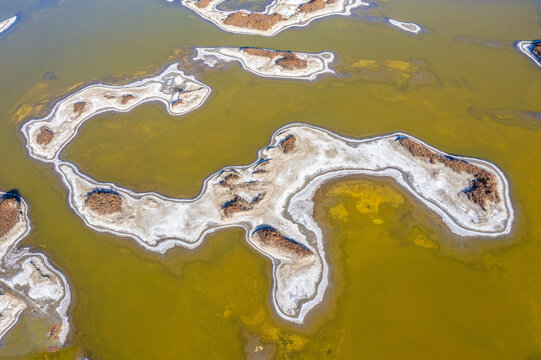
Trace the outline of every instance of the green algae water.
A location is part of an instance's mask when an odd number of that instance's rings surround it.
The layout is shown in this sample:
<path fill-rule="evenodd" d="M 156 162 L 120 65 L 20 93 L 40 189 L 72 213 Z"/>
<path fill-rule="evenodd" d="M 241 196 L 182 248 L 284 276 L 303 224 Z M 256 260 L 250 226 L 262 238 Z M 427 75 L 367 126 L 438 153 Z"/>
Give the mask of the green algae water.
<path fill-rule="evenodd" d="M 2 341 L 0 358 L 15 359 L 252 359 L 413 359 L 541 359 L 541 184 L 541 119 L 533 113 L 541 113 L 541 76 L 534 64 L 512 47 L 514 41 L 536 39 L 541 32 L 538 1 L 381 1 L 374 7 L 354 10 L 354 16 L 321 19 L 304 28 L 289 29 L 272 38 L 226 34 L 178 4 L 155 0 L 81 1 L 0 0 L 0 20 L 20 13 L 20 21 L 0 36 L 0 151 L 2 155 L 1 190 L 18 189 L 27 202 L 33 230 L 22 244 L 45 252 L 69 280 L 73 296 L 70 314 L 72 329 L 66 347 L 54 353 L 42 348 L 43 325 L 26 313 Z M 446 152 L 486 159 L 500 167 L 509 179 L 516 218 L 511 236 L 496 239 L 462 238 L 451 234 L 441 220 L 387 179 L 349 178 L 325 184 L 316 194 L 314 215 L 324 232 L 331 277 L 324 303 L 313 311 L 303 327 L 284 323 L 272 312 L 270 262 L 246 244 L 241 230 L 230 230 L 211 235 L 198 250 L 172 249 L 163 256 L 147 253 L 128 239 L 92 231 L 68 208 L 65 189 L 50 167 L 27 157 L 19 127 L 26 118 L 41 116 L 72 88 L 93 82 L 119 83 L 158 73 L 166 64 L 183 60 L 183 67 L 214 90 L 203 107 L 183 117 L 170 117 L 159 104 L 144 105 L 126 114 L 103 114 L 87 122 L 61 156 L 77 164 L 84 174 L 137 191 L 155 191 L 171 197 L 195 197 L 205 177 L 224 166 L 251 163 L 276 129 L 290 122 L 308 122 L 350 137 L 366 137 L 402 130 Z M 313 82 L 272 80 L 256 77 L 234 64 L 224 69 L 207 70 L 189 63 L 193 46 L 253 46 L 310 52 L 334 51 L 338 76 L 325 76 Z M 427 32 L 413 37 L 383 22 L 385 17 L 419 23 Z M 247 6 L 245 1 L 232 1 L 229 7 Z M 259 0 L 250 6 L 261 8 Z"/>

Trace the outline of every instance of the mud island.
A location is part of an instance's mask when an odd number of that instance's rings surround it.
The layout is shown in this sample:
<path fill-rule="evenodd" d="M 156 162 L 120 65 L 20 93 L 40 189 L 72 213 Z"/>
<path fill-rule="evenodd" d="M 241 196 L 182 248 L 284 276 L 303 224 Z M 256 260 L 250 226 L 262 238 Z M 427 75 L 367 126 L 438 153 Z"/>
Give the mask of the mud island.
<path fill-rule="evenodd" d="M 392 25 L 400 29 L 401 30 L 415 34 L 422 32 L 422 27 L 417 24 L 409 22 L 403 22 L 389 18 L 385 19 Z"/>
<path fill-rule="evenodd" d="M 312 20 L 333 15 L 350 15 L 352 9 L 361 6 L 368 6 L 369 4 L 360 0 L 275 0 L 267 6 L 263 12 L 254 12 L 247 10 L 230 11 L 220 10 L 218 6 L 227 0 L 182 0 L 181 3 L 192 10 L 205 19 L 212 22 L 221 29 L 227 32 L 252 35 L 273 36 L 288 28 L 296 26 L 307 26 Z"/>
<path fill-rule="evenodd" d="M 0 22 L 0 34 L 5 31 L 14 24 L 17 20 L 17 16 L 14 16 L 10 18 Z"/>
<path fill-rule="evenodd" d="M 71 298 L 69 286 L 64 275 L 52 266 L 44 254 L 37 252 L 32 252 L 27 248 L 17 248 L 18 243 L 30 232 L 30 226 L 27 214 L 27 206 L 23 199 L 15 193 L 6 193 L 0 192 L 0 340 L 17 322 L 24 311 L 37 318 L 43 319 L 49 326 L 48 338 L 49 350 L 54 350 L 65 343 L 70 328 L 67 313 Z"/>
<path fill-rule="evenodd" d="M 209 233 L 230 227 L 245 228 L 246 241 L 259 252 L 271 259 L 273 279 L 272 300 L 278 315 L 289 321 L 302 323 L 307 313 L 322 301 L 328 282 L 328 267 L 325 257 L 323 234 L 313 219 L 313 198 L 316 191 L 325 181 L 351 175 L 383 176 L 392 178 L 429 209 L 439 215 L 452 232 L 462 236 L 494 237 L 509 233 L 514 216 L 509 196 L 509 187 L 503 172 L 492 164 L 482 160 L 448 155 L 404 133 L 361 139 L 345 138 L 324 129 L 305 124 L 289 124 L 273 134 L 269 145 L 258 152 L 258 159 L 250 165 L 224 168 L 205 179 L 201 193 L 195 199 L 173 199 L 154 193 L 136 193 L 113 184 L 99 182 L 81 173 L 75 165 L 59 158 L 60 151 L 75 135 L 77 126 L 97 113 L 125 109 L 131 105 L 123 105 L 120 96 L 135 93 L 136 86 L 131 85 L 115 90 L 99 85 L 99 91 L 91 92 L 85 89 L 58 102 L 46 118 L 28 121 L 22 128 L 30 156 L 53 164 L 69 192 L 68 201 L 73 210 L 93 229 L 131 238 L 147 250 L 162 254 L 174 246 L 197 248 Z M 188 109 L 196 109 L 207 96 L 202 93 L 199 97 L 183 98 Z M 173 90 L 163 94 L 157 90 L 150 97 L 162 100 L 170 108 Z M 39 144 L 38 139 L 50 137 L 46 131 L 41 137 L 43 127 L 53 132 L 53 140 Z M 164 90 L 163 74 L 151 81 L 161 83 L 155 88 Z M 192 78 L 189 82 L 195 89 L 206 89 Z M 173 78 L 183 76 L 172 70 L 174 75 L 169 86 L 173 87 Z M 131 107 L 147 101 L 139 98 Z M 145 87 L 148 79 L 137 83 Z"/>
<path fill-rule="evenodd" d="M 320 75 L 327 73 L 334 73 L 330 66 L 334 59 L 334 55 L 330 52 L 324 52 L 316 54 L 286 51 L 281 51 L 259 48 L 248 47 L 238 48 L 221 47 L 219 48 L 196 48 L 196 55 L 193 60 L 200 60 L 209 67 L 213 67 L 220 63 L 239 62 L 244 69 L 259 76 L 265 77 L 290 79 L 313 80 Z"/>
<path fill-rule="evenodd" d="M 126 112 L 141 104 L 156 101 L 163 103 L 171 115 L 182 115 L 199 107 L 210 94 L 211 89 L 191 76 L 186 75 L 177 68 L 178 64 L 173 64 L 157 76 L 141 80 L 122 86 L 115 86 L 98 84 L 85 87 L 57 103 L 50 114 L 45 118 L 38 121 L 31 121 L 24 124 L 22 130 L 25 136 L 32 138 L 26 143 L 32 156 L 43 161 L 49 161 L 57 159 L 59 152 L 64 145 L 73 138 L 81 124 L 89 118 L 98 114 L 111 111 L 120 112 Z"/>
<path fill-rule="evenodd" d="M 541 40 L 535 40 L 531 41 L 520 41 L 516 43 L 516 46 L 519 50 L 521 52 L 533 61 L 537 66 L 541 68 Z"/>

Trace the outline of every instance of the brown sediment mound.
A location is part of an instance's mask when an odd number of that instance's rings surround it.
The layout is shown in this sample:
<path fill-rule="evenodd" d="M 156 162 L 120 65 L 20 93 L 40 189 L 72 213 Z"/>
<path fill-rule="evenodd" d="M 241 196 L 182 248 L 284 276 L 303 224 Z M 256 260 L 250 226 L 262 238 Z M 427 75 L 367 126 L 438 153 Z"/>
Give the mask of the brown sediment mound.
<path fill-rule="evenodd" d="M 274 25 L 283 20 L 283 17 L 279 14 L 269 14 L 247 13 L 240 11 L 231 14 L 224 20 L 224 24 L 243 28 L 255 29 L 263 31 L 266 31 L 272 28 Z"/>
<path fill-rule="evenodd" d="M 275 246 L 287 251 L 295 254 L 299 256 L 308 256 L 313 253 L 305 246 L 293 240 L 288 239 L 281 234 L 276 230 L 270 227 L 265 227 L 255 231 L 253 235 L 257 235 L 259 239 L 263 244 L 271 246 Z"/>
<path fill-rule="evenodd" d="M 120 101 L 122 105 L 124 105 L 128 103 L 129 101 L 134 99 L 135 97 L 133 95 L 129 94 L 125 95 L 124 94 L 121 98 L 121 101 Z"/>
<path fill-rule="evenodd" d="M 272 59 L 278 56 L 282 57 L 276 61 L 276 64 L 288 70 L 302 69 L 307 67 L 307 61 L 299 59 L 295 53 L 291 52 L 275 51 L 266 49 L 256 48 L 244 48 L 241 50 L 253 56 L 257 56 L 266 57 Z"/>
<path fill-rule="evenodd" d="M 122 199 L 120 195 L 114 192 L 96 189 L 88 194 L 85 200 L 85 206 L 89 207 L 93 211 L 100 214 L 104 215 L 116 213 L 121 211 Z"/>
<path fill-rule="evenodd" d="M 240 212 L 251 210 L 252 208 L 251 204 L 237 195 L 235 195 L 235 197 L 231 200 L 225 203 L 222 207 L 223 211 L 226 216 L 229 216 L 235 213 Z"/>
<path fill-rule="evenodd" d="M 271 59 L 272 59 L 277 56 L 283 56 L 287 54 L 288 53 L 259 48 L 243 48 L 242 51 L 243 51 L 250 55 L 256 56 L 267 57 Z"/>
<path fill-rule="evenodd" d="M 280 145 L 281 148 L 284 153 L 288 153 L 294 149 L 295 145 L 296 139 L 294 135 L 291 135 L 287 137 L 286 138 Z"/>
<path fill-rule="evenodd" d="M 116 97 L 116 96 L 108 94 L 106 94 L 105 93 L 104 98 L 109 100 L 117 98 Z"/>
<path fill-rule="evenodd" d="M 86 104 L 85 102 L 76 102 L 75 104 L 74 102 L 73 109 L 74 113 L 78 114 L 79 115 L 84 111 Z"/>
<path fill-rule="evenodd" d="M 52 140 L 54 136 L 54 133 L 49 129 L 45 127 L 41 127 L 36 137 L 36 140 L 37 144 L 42 145 L 48 145 Z"/>
<path fill-rule="evenodd" d="M 307 61 L 305 60 L 299 59 L 295 53 L 287 53 L 283 58 L 276 60 L 276 64 L 287 70 L 303 69 L 307 67 Z"/>
<path fill-rule="evenodd" d="M 308 13 L 317 11 L 322 9 L 328 4 L 323 0 L 312 0 L 308 2 L 301 5 L 298 10 L 303 13 Z"/>
<path fill-rule="evenodd" d="M 535 45 L 535 46 L 532 50 L 535 55 L 539 57 L 541 57 L 541 42 L 540 42 Z"/>
<path fill-rule="evenodd" d="M 199 0 L 194 4 L 199 8 L 203 8 L 207 7 L 212 0 Z"/>
<path fill-rule="evenodd" d="M 450 157 L 445 157 L 435 153 L 427 147 L 410 139 L 401 137 L 399 141 L 401 145 L 405 147 L 413 156 L 422 158 L 427 160 L 431 163 L 439 162 L 450 168 L 456 172 L 464 172 L 473 175 L 471 186 L 466 192 L 469 199 L 478 205 L 485 211 L 487 201 L 497 203 L 501 200 L 497 190 L 497 182 L 493 174 L 475 165 Z"/>
<path fill-rule="evenodd" d="M 5 199 L 0 199 L 0 237 L 7 233 L 16 225 L 19 220 L 20 212 L 20 206 L 18 201 L 14 198 L 9 198 Z"/>

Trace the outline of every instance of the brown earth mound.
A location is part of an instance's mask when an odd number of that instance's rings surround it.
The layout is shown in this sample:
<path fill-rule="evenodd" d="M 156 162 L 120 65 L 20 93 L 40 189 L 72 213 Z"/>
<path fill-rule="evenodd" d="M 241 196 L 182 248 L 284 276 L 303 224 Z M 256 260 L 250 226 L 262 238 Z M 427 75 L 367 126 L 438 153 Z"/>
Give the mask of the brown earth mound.
<path fill-rule="evenodd" d="M 228 174 L 218 183 L 222 186 L 232 186 L 231 182 L 239 179 L 241 177 L 236 173 L 233 172 Z"/>
<path fill-rule="evenodd" d="M 93 211 L 99 214 L 106 215 L 121 212 L 122 199 L 120 195 L 107 191 L 95 190 L 87 195 L 85 202 L 85 206 L 89 207 Z"/>
<path fill-rule="evenodd" d="M 133 95 L 129 94 L 125 95 L 124 94 L 121 98 L 121 101 L 120 101 L 122 105 L 124 105 L 128 103 L 129 101 L 134 99 L 135 97 Z"/>
<path fill-rule="evenodd" d="M 235 213 L 240 212 L 251 210 L 252 208 L 251 204 L 246 201 L 237 195 L 235 195 L 235 197 L 231 200 L 225 203 L 222 207 L 223 211 L 226 216 L 230 216 Z"/>
<path fill-rule="evenodd" d="M 16 225 L 19 220 L 20 212 L 20 207 L 19 203 L 16 199 L 12 198 L 6 199 L 0 199 L 0 236 L 3 236 L 7 233 Z"/>
<path fill-rule="evenodd" d="M 287 53 L 283 58 L 276 60 L 276 64 L 287 70 L 303 69 L 307 67 L 307 61 L 298 58 L 295 53 Z"/>
<path fill-rule="evenodd" d="M 267 57 L 271 59 L 272 59 L 277 56 L 283 56 L 287 54 L 288 53 L 283 52 L 268 50 L 269 49 L 255 48 L 243 48 L 242 51 L 245 52 L 250 55 L 256 56 Z"/>
<path fill-rule="evenodd" d="M 313 253 L 306 247 L 292 240 L 286 238 L 277 231 L 269 227 L 270 228 L 265 228 L 255 231 L 254 233 L 259 239 L 262 243 L 271 246 L 275 246 L 287 251 L 295 254 L 299 256 L 308 256 Z"/>
<path fill-rule="evenodd" d="M 317 11 L 322 9 L 328 4 L 323 0 L 312 0 L 308 2 L 301 5 L 298 10 L 303 13 L 308 13 Z"/>
<path fill-rule="evenodd" d="M 497 183 L 493 174 L 472 164 L 460 160 L 442 156 L 435 153 L 427 147 L 412 140 L 407 138 L 401 138 L 399 141 L 401 145 L 405 147 L 413 156 L 422 158 L 427 160 L 431 163 L 439 162 L 457 172 L 464 172 L 473 175 L 471 186 L 466 192 L 469 199 L 480 206 L 484 210 L 486 210 L 486 203 L 489 201 L 497 203 L 501 200 L 497 190 Z"/>
<path fill-rule="evenodd" d="M 48 145 L 52 140 L 54 136 L 54 133 L 49 129 L 45 127 L 41 127 L 36 137 L 36 140 L 37 144 L 42 145 Z"/>
<path fill-rule="evenodd" d="M 247 13 L 239 11 L 231 14 L 224 20 L 224 24 L 243 28 L 255 29 L 263 31 L 266 31 L 272 28 L 274 25 L 283 20 L 283 17 L 279 14 L 268 14 L 268 15 L 256 13 Z"/>
<path fill-rule="evenodd" d="M 284 153 L 288 153 L 294 149 L 296 140 L 295 136 L 291 135 L 287 137 L 286 138 L 280 145 L 281 148 Z"/>
<path fill-rule="evenodd" d="M 73 112 L 79 115 L 84 111 L 86 104 L 85 102 L 76 102 L 73 107 Z"/>
<path fill-rule="evenodd" d="M 532 51 L 533 51 L 533 52 L 536 56 L 541 57 L 541 42 L 539 43 L 534 47 Z"/>
<path fill-rule="evenodd" d="M 212 0 L 199 0 L 194 4 L 199 8 L 204 8 L 208 6 L 211 1 Z"/>

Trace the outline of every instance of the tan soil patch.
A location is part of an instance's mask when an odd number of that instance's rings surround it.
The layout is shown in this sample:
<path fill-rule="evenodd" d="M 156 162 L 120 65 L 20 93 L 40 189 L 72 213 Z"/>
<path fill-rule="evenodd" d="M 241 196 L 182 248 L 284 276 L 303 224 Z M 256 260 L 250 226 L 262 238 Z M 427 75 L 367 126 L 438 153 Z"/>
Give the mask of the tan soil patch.
<path fill-rule="evenodd" d="M 317 11 L 322 9 L 328 4 L 323 0 L 312 0 L 308 2 L 301 5 L 298 10 L 303 13 L 308 13 Z"/>
<path fill-rule="evenodd" d="M 128 104 L 127 103 L 135 98 L 133 95 L 129 94 L 125 95 L 124 94 L 121 98 L 121 101 L 120 101 L 122 105 Z"/>
<path fill-rule="evenodd" d="M 295 254 L 299 256 L 308 256 L 312 254 L 310 250 L 304 246 L 292 240 L 287 239 L 281 234 L 277 231 L 271 228 L 264 228 L 259 230 L 255 231 L 254 235 L 256 235 L 262 243 L 271 246 L 275 246 L 287 251 Z"/>
<path fill-rule="evenodd" d="M 73 109 L 74 113 L 78 114 L 79 115 L 84 111 L 86 104 L 85 102 L 77 102 L 73 105 Z"/>
<path fill-rule="evenodd" d="M 20 218 L 20 204 L 16 199 L 12 198 L 5 199 L 0 199 L 0 236 L 3 236 L 9 232 L 18 222 Z"/>
<path fill-rule="evenodd" d="M 195 5 L 196 6 L 199 8 L 203 8 L 207 7 L 212 0 L 200 0 L 196 2 Z"/>
<path fill-rule="evenodd" d="M 291 135 L 287 137 L 280 145 L 281 148 L 284 153 L 288 153 L 294 149 L 296 140 L 295 136 Z"/>
<path fill-rule="evenodd" d="M 427 147 L 412 140 L 407 138 L 401 138 L 399 141 L 401 145 L 405 147 L 413 156 L 422 158 L 427 160 L 431 163 L 439 162 L 450 168 L 456 172 L 465 172 L 474 176 L 470 189 L 466 193 L 469 199 L 480 206 L 484 210 L 486 210 L 486 203 L 490 201 L 496 203 L 500 202 L 500 197 L 497 190 L 497 183 L 493 174 L 472 164 L 456 159 L 448 158 L 435 153 Z"/>
<path fill-rule="evenodd" d="M 234 181 L 239 179 L 241 177 L 236 173 L 230 173 L 223 177 L 223 179 L 218 183 L 222 186 L 231 186 L 231 182 L 235 182 Z"/>
<path fill-rule="evenodd" d="M 45 127 L 41 127 L 36 137 L 36 140 L 37 144 L 42 145 L 47 145 L 53 140 L 54 134 L 51 130 Z"/>
<path fill-rule="evenodd" d="M 272 28 L 274 25 L 283 20 L 283 17 L 279 14 L 271 14 L 247 13 L 239 11 L 231 14 L 224 20 L 224 24 L 243 28 L 255 29 L 263 31 L 266 31 Z"/>
<path fill-rule="evenodd" d="M 49 337 L 52 342 L 58 342 L 59 338 L 58 338 L 60 333 L 62 329 L 62 324 L 54 324 L 49 330 Z"/>
<path fill-rule="evenodd" d="M 303 69 L 307 67 L 307 61 L 298 58 L 295 53 L 287 53 L 283 58 L 276 60 L 276 64 L 287 70 L 290 70 Z"/>
<path fill-rule="evenodd" d="M 96 190 L 87 195 L 85 202 L 85 206 L 90 208 L 93 211 L 99 214 L 106 215 L 121 212 L 122 199 L 120 195 L 114 193 Z"/>

